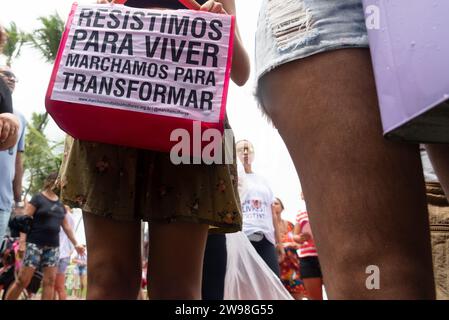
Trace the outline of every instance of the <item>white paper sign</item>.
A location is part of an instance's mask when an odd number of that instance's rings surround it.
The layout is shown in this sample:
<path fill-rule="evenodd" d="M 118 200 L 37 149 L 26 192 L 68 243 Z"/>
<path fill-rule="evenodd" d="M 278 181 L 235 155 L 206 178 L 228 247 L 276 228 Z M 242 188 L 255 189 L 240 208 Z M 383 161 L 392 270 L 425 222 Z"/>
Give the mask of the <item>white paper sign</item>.
<path fill-rule="evenodd" d="M 232 29 L 232 20 L 230 16 L 185 10 L 155 10 L 132 8 L 119 5 L 79 5 L 75 10 L 50 99 L 61 101 L 176 117 L 200 121 L 217 123 L 225 103 L 230 66 L 230 40 Z"/>

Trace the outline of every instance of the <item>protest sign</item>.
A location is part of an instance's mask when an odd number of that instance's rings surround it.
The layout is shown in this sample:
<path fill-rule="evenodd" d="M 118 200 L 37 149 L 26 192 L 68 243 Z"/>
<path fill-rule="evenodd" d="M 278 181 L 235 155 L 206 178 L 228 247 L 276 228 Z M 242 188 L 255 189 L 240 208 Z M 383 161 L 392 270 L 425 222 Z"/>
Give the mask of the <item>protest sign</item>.
<path fill-rule="evenodd" d="M 47 94 L 46 105 L 48 111 L 62 129 L 74 137 L 80 139 L 168 152 L 176 142 L 170 142 L 170 132 L 180 128 L 192 132 L 192 123 L 200 121 L 202 130 L 213 128 L 222 132 L 230 74 L 234 29 L 234 16 L 187 10 L 157 10 L 126 7 L 121 5 L 80 5 L 74 4 L 61 42 Z"/>

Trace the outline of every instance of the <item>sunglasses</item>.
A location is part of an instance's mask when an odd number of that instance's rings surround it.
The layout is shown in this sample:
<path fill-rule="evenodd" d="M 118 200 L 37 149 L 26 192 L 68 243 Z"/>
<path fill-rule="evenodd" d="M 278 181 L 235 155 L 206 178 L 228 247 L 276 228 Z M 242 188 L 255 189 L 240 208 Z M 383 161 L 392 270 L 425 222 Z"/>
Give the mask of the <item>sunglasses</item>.
<path fill-rule="evenodd" d="M 0 74 L 4 75 L 3 76 L 16 82 L 18 82 L 18 80 L 14 73 L 13 73 L 9 71 L 0 71 Z"/>

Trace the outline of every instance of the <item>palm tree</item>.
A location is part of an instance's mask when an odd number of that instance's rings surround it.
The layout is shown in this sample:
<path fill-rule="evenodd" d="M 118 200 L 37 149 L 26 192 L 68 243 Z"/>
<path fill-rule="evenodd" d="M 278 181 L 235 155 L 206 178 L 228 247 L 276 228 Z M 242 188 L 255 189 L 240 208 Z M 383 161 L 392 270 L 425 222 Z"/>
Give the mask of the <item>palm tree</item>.
<path fill-rule="evenodd" d="M 47 111 L 43 113 L 33 113 L 32 121 L 28 126 L 28 132 L 26 138 L 25 168 L 29 176 L 29 185 L 25 194 L 36 192 L 45 178 L 50 172 L 57 171 L 61 163 L 62 157 L 62 142 L 48 141 L 44 132 L 49 120 Z M 45 17 L 39 17 L 38 19 L 41 23 L 41 27 L 28 36 L 28 39 L 31 43 L 42 55 L 47 62 L 54 63 L 57 55 L 59 45 L 64 29 L 64 22 L 57 13 Z"/>
<path fill-rule="evenodd" d="M 54 63 L 56 58 L 59 46 L 64 30 L 64 22 L 58 14 L 55 13 L 46 17 L 42 16 L 37 19 L 42 23 L 41 27 L 33 32 L 29 37 L 31 41 L 33 46 L 40 51 L 45 60 L 50 63 Z M 46 112 L 41 115 L 41 120 L 36 127 L 38 131 L 43 132 L 45 128 L 48 121 L 48 113 Z"/>
<path fill-rule="evenodd" d="M 24 32 L 19 30 L 15 22 L 11 22 L 9 27 L 5 29 L 7 36 L 7 40 L 3 49 L 3 53 L 7 58 L 6 64 L 11 67 L 12 60 L 20 56 L 22 46 L 26 42 L 30 40 L 30 36 Z"/>
<path fill-rule="evenodd" d="M 42 24 L 41 28 L 34 31 L 31 37 L 32 45 L 39 50 L 47 62 L 53 63 L 56 58 L 59 46 L 64 30 L 64 22 L 59 15 L 56 13 L 46 17 L 39 17 L 38 19 Z"/>

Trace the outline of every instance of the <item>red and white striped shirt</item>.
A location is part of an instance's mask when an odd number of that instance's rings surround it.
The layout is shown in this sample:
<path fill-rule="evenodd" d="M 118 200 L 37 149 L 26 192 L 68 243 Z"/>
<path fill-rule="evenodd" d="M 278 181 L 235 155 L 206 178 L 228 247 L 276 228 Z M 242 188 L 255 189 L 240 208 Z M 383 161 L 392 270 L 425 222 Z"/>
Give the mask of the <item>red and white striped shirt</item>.
<path fill-rule="evenodd" d="M 311 240 L 307 241 L 300 245 L 299 251 L 298 253 L 300 258 L 306 257 L 317 256 L 318 256 L 317 252 L 313 238 Z M 296 218 L 296 222 L 299 224 L 300 228 L 300 233 L 304 233 L 304 232 L 308 233 L 312 235 L 310 226 L 309 222 L 308 213 L 305 211 L 299 213 Z"/>

